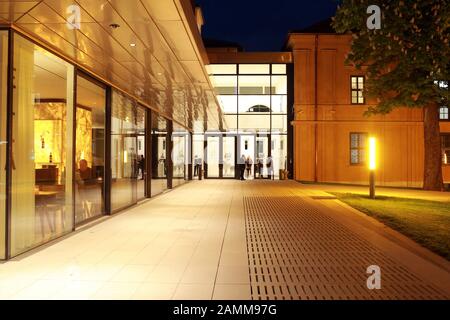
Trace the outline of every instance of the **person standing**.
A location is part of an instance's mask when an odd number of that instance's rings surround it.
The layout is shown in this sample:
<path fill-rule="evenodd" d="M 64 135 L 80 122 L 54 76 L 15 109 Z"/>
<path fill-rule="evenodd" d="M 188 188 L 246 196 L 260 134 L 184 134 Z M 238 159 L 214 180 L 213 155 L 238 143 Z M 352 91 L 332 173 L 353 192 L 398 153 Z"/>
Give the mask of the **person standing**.
<path fill-rule="evenodd" d="M 139 160 L 138 163 L 139 169 L 141 173 L 141 180 L 145 180 L 145 170 L 146 166 L 145 159 L 143 155 L 141 155 Z"/>
<path fill-rule="evenodd" d="M 245 171 L 246 161 L 245 155 L 242 155 L 240 159 L 239 168 L 239 169 L 240 180 L 245 180 L 244 175 Z"/>
<path fill-rule="evenodd" d="M 252 168 L 253 162 L 251 157 L 249 155 L 246 160 L 246 176 L 248 180 L 251 176 L 252 172 Z"/>
<path fill-rule="evenodd" d="M 269 156 L 266 161 L 266 165 L 268 173 L 268 178 L 272 180 L 274 179 L 273 166 L 273 161 L 271 156 Z"/>
<path fill-rule="evenodd" d="M 198 174 L 199 169 L 198 162 L 198 157 L 199 156 L 195 155 L 194 160 L 194 176 L 197 176 Z"/>
<path fill-rule="evenodd" d="M 259 179 L 263 178 L 263 160 L 260 158 L 257 159 L 256 167 Z"/>

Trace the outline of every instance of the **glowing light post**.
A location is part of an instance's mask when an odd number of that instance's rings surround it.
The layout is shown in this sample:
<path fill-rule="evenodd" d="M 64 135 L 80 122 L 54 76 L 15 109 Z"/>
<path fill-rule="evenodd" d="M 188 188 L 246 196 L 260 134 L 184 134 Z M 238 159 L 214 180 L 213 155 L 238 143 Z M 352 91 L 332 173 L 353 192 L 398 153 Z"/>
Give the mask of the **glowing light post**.
<path fill-rule="evenodd" d="M 370 185 L 370 198 L 373 199 L 375 198 L 375 180 L 376 160 L 376 138 L 374 137 L 370 137 L 369 140 L 369 157 Z"/>

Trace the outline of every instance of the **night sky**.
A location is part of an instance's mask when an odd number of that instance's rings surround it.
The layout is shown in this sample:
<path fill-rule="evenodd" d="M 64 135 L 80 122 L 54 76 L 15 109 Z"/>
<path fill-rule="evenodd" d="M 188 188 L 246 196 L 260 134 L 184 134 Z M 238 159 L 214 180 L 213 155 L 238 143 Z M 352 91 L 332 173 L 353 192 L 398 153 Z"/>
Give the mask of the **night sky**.
<path fill-rule="evenodd" d="M 203 37 L 239 43 L 246 51 L 280 51 L 286 39 L 289 30 L 297 30 L 308 26 L 334 15 L 338 0 L 196 0 L 197 4 L 201 6 L 205 20 L 203 28 Z"/>

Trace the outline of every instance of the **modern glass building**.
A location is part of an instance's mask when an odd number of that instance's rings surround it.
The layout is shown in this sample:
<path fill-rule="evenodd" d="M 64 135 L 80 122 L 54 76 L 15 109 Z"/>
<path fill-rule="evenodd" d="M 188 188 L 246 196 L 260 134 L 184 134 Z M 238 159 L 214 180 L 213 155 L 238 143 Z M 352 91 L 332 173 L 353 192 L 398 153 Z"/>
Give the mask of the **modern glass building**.
<path fill-rule="evenodd" d="M 345 64 L 345 57 L 350 49 L 351 35 L 337 35 L 331 30 L 308 29 L 290 33 L 283 52 L 243 52 L 231 47 L 207 48 L 201 37 L 202 13 L 191 0 L 139 1 L 54 0 L 34 1 L 0 0 L 0 260 L 9 259 L 71 232 L 100 217 L 113 214 L 193 179 L 237 179 L 245 158 L 250 165 L 247 179 L 286 177 L 300 181 L 363 184 L 367 182 L 366 140 L 369 135 L 378 137 L 380 158 L 377 184 L 385 186 L 419 187 L 423 178 L 423 114 L 420 109 L 398 108 L 389 115 L 366 118 L 364 113 L 371 101 L 364 97 L 365 73 Z M 450 182 L 450 125 L 447 106 L 441 106 L 439 115 L 442 138 L 443 175 L 446 183 Z"/>
<path fill-rule="evenodd" d="M 288 125 L 290 61 L 255 60 L 245 63 L 210 63 L 199 32 L 202 22 L 201 12 L 195 9 L 191 1 L 139 1 L 125 4 L 121 2 L 80 1 L 76 4 L 65 1 L 46 1 L 38 3 L 10 1 L 0 3 L 0 165 L 3 169 L 0 174 L 0 259 L 9 259 L 69 233 L 100 217 L 113 214 L 182 184 L 200 175 L 205 178 L 238 178 L 238 167 L 242 155 L 250 159 L 253 166 L 249 179 L 268 177 L 266 162 L 272 158 L 275 176 L 279 177 L 279 171 L 288 167 Z M 262 164 L 261 176 L 256 169 L 258 163 Z"/>

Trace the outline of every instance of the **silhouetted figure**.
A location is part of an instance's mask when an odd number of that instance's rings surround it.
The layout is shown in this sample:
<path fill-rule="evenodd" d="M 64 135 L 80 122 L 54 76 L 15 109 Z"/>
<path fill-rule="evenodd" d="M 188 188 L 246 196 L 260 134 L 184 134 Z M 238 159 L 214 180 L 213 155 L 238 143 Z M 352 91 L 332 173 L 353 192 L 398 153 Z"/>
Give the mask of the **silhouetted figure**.
<path fill-rule="evenodd" d="M 268 173 L 268 178 L 270 179 L 274 179 L 273 166 L 273 161 L 271 156 L 269 156 L 266 161 L 266 165 Z"/>
<path fill-rule="evenodd" d="M 143 155 L 141 155 L 138 161 L 138 166 L 141 173 L 141 180 L 144 180 L 145 178 L 145 170 L 146 166 L 145 159 Z"/>
<path fill-rule="evenodd" d="M 251 171 L 253 170 L 251 170 L 253 163 L 252 158 L 249 156 L 248 156 L 245 162 L 246 175 L 247 179 L 251 176 Z"/>
<path fill-rule="evenodd" d="M 246 159 L 245 155 L 242 155 L 240 159 L 239 168 L 240 180 L 245 180 L 244 175 L 245 173 Z"/>

